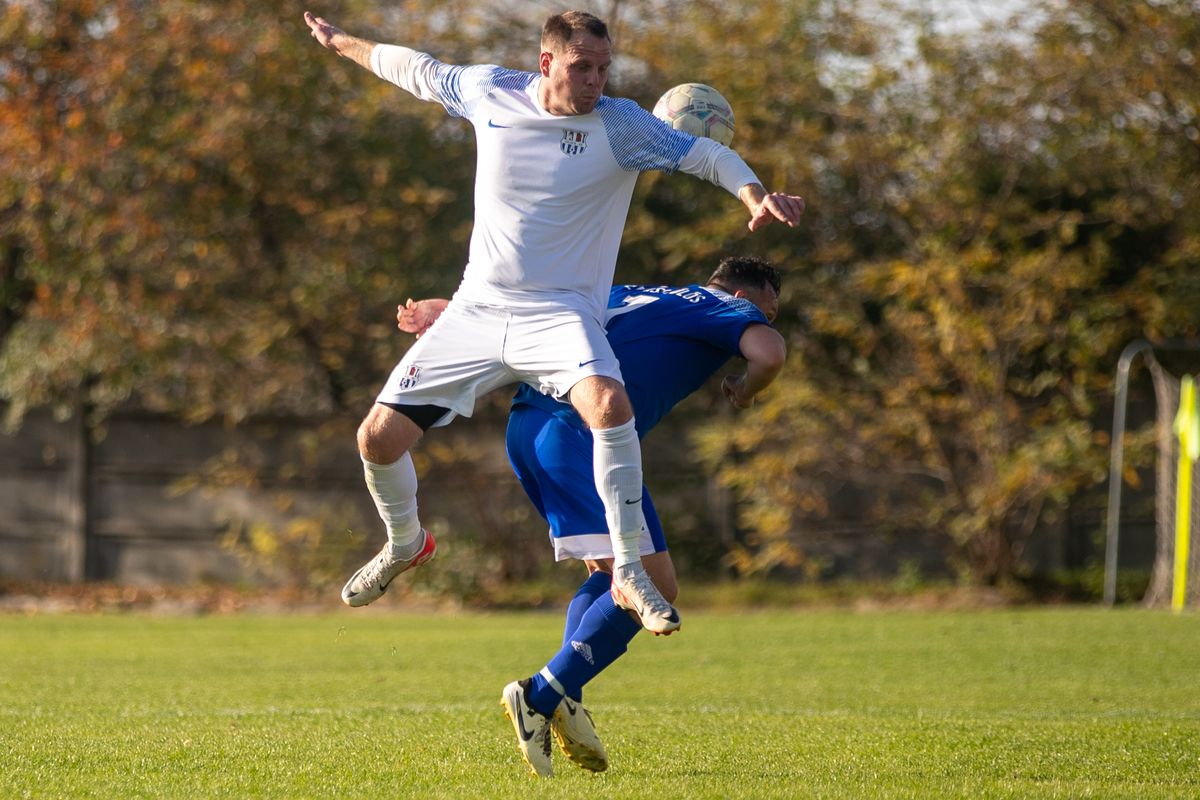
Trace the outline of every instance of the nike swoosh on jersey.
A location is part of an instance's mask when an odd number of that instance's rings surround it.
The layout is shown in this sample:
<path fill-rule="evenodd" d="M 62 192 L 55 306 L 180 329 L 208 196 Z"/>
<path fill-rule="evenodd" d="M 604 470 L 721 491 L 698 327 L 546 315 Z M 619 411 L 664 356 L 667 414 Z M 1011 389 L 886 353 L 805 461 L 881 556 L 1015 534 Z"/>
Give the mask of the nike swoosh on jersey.
<path fill-rule="evenodd" d="M 512 126 L 496 124 L 493 120 L 489 119 L 488 125 L 491 128 L 505 129 L 513 127 Z"/>

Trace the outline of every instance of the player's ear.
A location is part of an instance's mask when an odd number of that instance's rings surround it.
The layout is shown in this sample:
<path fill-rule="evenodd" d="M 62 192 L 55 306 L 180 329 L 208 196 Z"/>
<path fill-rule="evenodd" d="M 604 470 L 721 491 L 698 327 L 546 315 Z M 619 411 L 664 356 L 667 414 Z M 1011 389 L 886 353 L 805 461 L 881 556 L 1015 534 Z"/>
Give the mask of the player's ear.
<path fill-rule="evenodd" d="M 544 78 L 549 76 L 550 66 L 553 59 L 553 54 L 549 51 L 542 51 L 539 58 L 539 65 L 541 74 Z"/>

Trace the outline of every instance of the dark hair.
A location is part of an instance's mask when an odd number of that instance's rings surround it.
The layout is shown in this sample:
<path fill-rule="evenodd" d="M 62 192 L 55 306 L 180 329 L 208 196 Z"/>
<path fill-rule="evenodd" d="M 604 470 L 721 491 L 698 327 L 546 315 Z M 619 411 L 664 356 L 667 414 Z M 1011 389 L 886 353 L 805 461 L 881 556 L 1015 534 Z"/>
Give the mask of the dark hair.
<path fill-rule="evenodd" d="M 542 28 L 541 47 L 543 51 L 560 52 L 566 47 L 575 32 L 583 31 L 600 38 L 611 41 L 606 23 L 590 13 L 582 11 L 569 11 L 549 17 Z"/>
<path fill-rule="evenodd" d="M 708 285 L 715 285 L 728 291 L 752 288 L 762 289 L 770 286 L 778 295 L 781 287 L 781 274 L 769 261 L 753 256 L 736 256 L 724 258 L 708 280 Z"/>

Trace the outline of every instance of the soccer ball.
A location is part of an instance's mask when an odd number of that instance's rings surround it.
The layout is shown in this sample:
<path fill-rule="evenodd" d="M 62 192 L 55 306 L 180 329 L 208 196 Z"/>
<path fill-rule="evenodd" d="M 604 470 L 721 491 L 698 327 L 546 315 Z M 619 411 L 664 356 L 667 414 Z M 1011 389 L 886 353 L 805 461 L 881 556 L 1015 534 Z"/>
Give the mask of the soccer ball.
<path fill-rule="evenodd" d="M 675 129 L 697 136 L 707 137 L 727 146 L 731 143 L 734 131 L 734 116 L 731 106 L 717 90 L 705 84 L 689 83 L 676 86 L 663 94 L 654 107 L 653 114 Z"/>

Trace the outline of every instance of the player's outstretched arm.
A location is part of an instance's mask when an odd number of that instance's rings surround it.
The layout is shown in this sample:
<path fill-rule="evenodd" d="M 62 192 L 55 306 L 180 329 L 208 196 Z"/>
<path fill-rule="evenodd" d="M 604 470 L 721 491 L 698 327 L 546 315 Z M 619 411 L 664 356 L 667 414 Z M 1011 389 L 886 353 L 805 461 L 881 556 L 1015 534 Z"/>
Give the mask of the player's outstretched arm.
<path fill-rule="evenodd" d="M 782 337 L 774 328 L 761 324 L 755 324 L 746 328 L 739 341 L 739 348 L 747 363 L 746 371 L 738 376 L 727 376 L 722 383 L 722 391 L 735 407 L 744 409 L 753 405 L 755 396 L 771 384 L 782 369 L 786 356 L 786 345 Z"/>
<path fill-rule="evenodd" d="M 781 193 L 767 192 L 755 174 L 737 152 L 708 138 L 698 137 L 678 165 L 679 170 L 696 176 L 722 187 L 739 198 L 751 214 L 749 229 L 755 231 L 778 220 L 792 228 L 796 226 L 805 209 L 805 203 L 802 197 Z"/>
<path fill-rule="evenodd" d="M 802 197 L 780 193 L 768 193 L 761 184 L 754 183 L 743 186 L 739 191 L 738 196 L 750 212 L 751 216 L 748 226 L 751 231 L 756 231 L 776 221 L 782 222 L 790 227 L 796 227 L 805 209 L 805 202 Z"/>
<path fill-rule="evenodd" d="M 366 69 L 371 71 L 371 53 L 377 43 L 347 34 L 346 32 L 334 26 L 324 19 L 306 11 L 303 19 L 310 29 L 312 37 L 325 48 L 333 50 L 339 55 L 348 58 Z"/>

